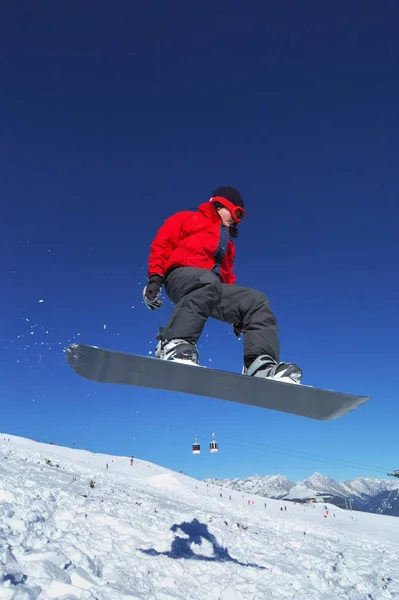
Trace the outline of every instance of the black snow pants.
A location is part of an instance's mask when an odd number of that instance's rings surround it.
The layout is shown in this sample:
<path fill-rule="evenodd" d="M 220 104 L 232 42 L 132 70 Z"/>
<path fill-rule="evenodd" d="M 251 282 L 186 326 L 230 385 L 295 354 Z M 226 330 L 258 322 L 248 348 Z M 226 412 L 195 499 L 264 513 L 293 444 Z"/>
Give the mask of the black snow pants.
<path fill-rule="evenodd" d="M 164 287 L 168 298 L 176 305 L 166 327 L 160 329 L 159 339 L 169 340 L 179 338 L 196 343 L 201 335 L 204 325 L 209 317 L 231 324 L 240 323 L 242 327 L 244 340 L 244 358 L 256 357 L 262 354 L 269 354 L 279 362 L 279 344 L 276 319 L 269 305 L 267 297 L 262 293 L 254 289 L 240 286 L 222 283 L 217 275 L 211 271 L 204 269 L 191 267 L 180 267 L 175 269 L 167 276 Z"/>

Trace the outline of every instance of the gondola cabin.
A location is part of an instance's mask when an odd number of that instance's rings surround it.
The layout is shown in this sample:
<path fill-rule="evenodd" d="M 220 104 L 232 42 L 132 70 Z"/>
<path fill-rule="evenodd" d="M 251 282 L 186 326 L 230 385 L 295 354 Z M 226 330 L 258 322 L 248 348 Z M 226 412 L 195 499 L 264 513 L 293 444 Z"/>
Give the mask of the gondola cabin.
<path fill-rule="evenodd" d="M 200 454 L 200 444 L 198 441 L 198 436 L 194 436 L 194 442 L 192 446 L 192 453 L 195 454 Z"/>
<path fill-rule="evenodd" d="M 214 441 L 211 441 L 210 444 L 210 452 L 213 453 L 217 453 L 218 451 L 218 442 Z"/>
<path fill-rule="evenodd" d="M 192 453 L 195 454 L 200 454 L 200 443 L 196 442 L 192 444 Z"/>
<path fill-rule="evenodd" d="M 215 439 L 215 433 L 212 432 L 211 435 L 212 435 L 212 439 L 210 442 L 210 452 L 213 453 L 217 453 L 218 451 L 218 444 L 216 440 Z"/>

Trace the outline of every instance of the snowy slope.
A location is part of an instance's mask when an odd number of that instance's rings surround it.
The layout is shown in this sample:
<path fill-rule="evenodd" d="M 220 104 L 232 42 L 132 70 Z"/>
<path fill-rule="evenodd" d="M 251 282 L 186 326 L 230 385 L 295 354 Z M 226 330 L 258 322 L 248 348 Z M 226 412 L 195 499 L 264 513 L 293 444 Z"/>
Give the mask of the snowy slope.
<path fill-rule="evenodd" d="M 321 600 L 376 600 L 399 599 L 399 519 L 384 516 L 346 512 L 329 505 L 328 516 L 322 504 L 309 506 L 289 504 L 276 500 L 265 500 L 253 495 L 219 488 L 138 459 L 131 467 L 129 457 L 114 457 L 38 443 L 2 434 L 0 440 L 0 600 L 77 600 L 164 599 L 215 600 Z"/>
<path fill-rule="evenodd" d="M 310 488 L 302 483 L 298 483 L 292 487 L 288 493 L 284 497 L 284 499 L 288 500 L 307 500 L 314 497 L 318 496 L 318 492 Z"/>

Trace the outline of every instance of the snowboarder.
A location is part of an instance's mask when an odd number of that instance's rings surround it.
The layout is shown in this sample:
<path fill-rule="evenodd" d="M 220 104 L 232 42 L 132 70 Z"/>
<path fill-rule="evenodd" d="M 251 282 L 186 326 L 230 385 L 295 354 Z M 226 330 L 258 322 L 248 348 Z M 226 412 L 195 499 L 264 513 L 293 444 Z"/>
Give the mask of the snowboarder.
<path fill-rule="evenodd" d="M 238 226 L 245 215 L 244 203 L 239 191 L 231 187 L 220 187 L 214 191 L 210 200 L 199 205 L 196 211 L 185 210 L 177 213 L 168 218 L 158 231 L 151 245 L 148 266 L 148 282 L 143 291 L 143 301 L 152 312 L 162 306 L 160 298 L 162 286 L 175 307 L 166 327 L 161 327 L 157 337 L 159 341 L 155 354 L 156 358 L 199 364 L 199 357 L 196 344 L 209 317 L 231 324 L 237 337 L 244 336 L 244 374 L 259 377 L 277 379 L 292 383 L 301 383 L 302 370 L 295 364 L 279 362 L 279 344 L 276 319 L 266 296 L 258 290 L 237 285 L 233 269 L 235 249 L 232 239 L 238 237 Z"/>

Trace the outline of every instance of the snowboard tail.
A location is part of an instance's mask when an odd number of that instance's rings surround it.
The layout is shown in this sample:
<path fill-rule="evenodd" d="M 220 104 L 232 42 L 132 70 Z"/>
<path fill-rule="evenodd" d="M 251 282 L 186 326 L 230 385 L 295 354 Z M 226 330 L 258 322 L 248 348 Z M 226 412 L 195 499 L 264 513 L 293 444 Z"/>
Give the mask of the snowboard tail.
<path fill-rule="evenodd" d="M 368 396 L 359 396 L 277 381 L 270 379 L 264 379 L 222 371 L 130 354 L 86 345 L 72 344 L 67 348 L 66 357 L 71 368 L 81 377 L 97 382 L 151 388 L 197 395 L 270 409 L 319 420 L 331 420 L 341 417 L 369 400 Z"/>

